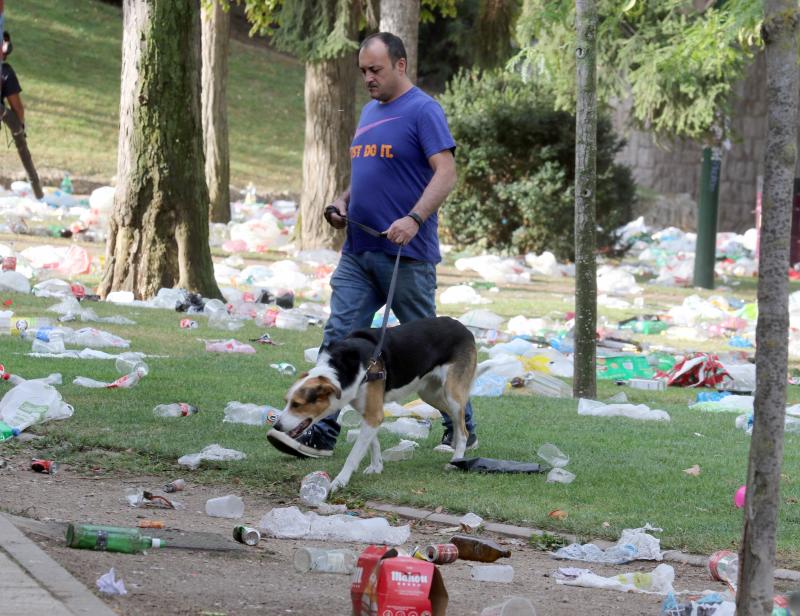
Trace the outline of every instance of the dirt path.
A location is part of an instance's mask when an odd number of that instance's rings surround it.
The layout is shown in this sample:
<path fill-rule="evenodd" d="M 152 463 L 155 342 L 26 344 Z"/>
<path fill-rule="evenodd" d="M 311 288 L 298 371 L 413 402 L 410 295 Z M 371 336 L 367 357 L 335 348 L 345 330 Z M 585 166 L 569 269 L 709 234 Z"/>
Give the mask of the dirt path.
<path fill-rule="evenodd" d="M 21 529 L 35 539 L 43 549 L 92 590 L 98 577 L 113 566 L 130 592 L 125 597 L 102 598 L 121 615 L 179 614 L 184 615 L 296 614 L 314 616 L 350 613 L 349 577 L 341 575 L 297 573 L 292 566 L 294 550 L 301 545 L 347 547 L 359 552 L 365 545 L 265 539 L 257 547 L 228 552 L 165 549 L 138 556 L 68 549 L 55 533 L 38 532 L 35 525 Z M 0 470 L 0 508 L 11 513 L 50 523 L 72 521 L 134 526 L 140 518 L 164 519 L 168 528 L 215 533 L 226 540 L 237 522 L 205 516 L 204 503 L 209 498 L 235 492 L 245 500 L 245 515 L 241 522 L 256 526 L 263 515 L 278 503 L 236 486 L 204 486 L 193 483 L 191 471 L 184 474 L 188 489 L 174 496 L 186 506 L 181 510 L 146 510 L 131 508 L 125 500 L 126 489 L 133 487 L 156 489 L 169 477 L 136 477 L 96 475 L 87 476 L 67 466 L 54 476 L 37 474 L 27 468 L 34 451 L 23 450 L 9 457 L 7 466 Z M 558 586 L 552 576 L 560 563 L 518 541 L 496 537 L 511 549 L 515 576 L 513 584 L 472 582 L 469 563 L 460 562 L 440 567 L 450 598 L 448 614 L 462 616 L 479 614 L 482 608 L 512 594 L 529 597 L 540 616 L 565 616 L 589 611 L 596 614 L 637 615 L 658 613 L 661 597 Z M 676 589 L 700 590 L 717 587 L 700 568 L 676 565 Z M 419 524 L 413 527 L 411 545 L 445 541 L 448 537 L 437 524 Z M 651 571 L 654 563 L 636 563 L 622 567 L 591 567 L 595 572 L 605 575 L 634 570 Z"/>

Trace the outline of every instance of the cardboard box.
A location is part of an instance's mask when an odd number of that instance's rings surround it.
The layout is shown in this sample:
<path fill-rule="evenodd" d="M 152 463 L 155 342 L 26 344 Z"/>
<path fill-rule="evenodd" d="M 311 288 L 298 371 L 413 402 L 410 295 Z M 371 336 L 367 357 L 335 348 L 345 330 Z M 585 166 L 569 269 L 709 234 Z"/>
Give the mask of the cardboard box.
<path fill-rule="evenodd" d="M 629 380 L 627 384 L 632 388 L 644 390 L 649 390 L 662 391 L 666 390 L 666 383 L 664 380 L 646 379 L 638 379 L 634 378 Z"/>
<path fill-rule="evenodd" d="M 354 616 L 445 616 L 448 602 L 448 596 L 440 572 L 434 564 L 406 556 L 399 556 L 397 550 L 389 549 L 384 546 L 368 546 L 359 558 L 352 582 L 351 589 Z"/>

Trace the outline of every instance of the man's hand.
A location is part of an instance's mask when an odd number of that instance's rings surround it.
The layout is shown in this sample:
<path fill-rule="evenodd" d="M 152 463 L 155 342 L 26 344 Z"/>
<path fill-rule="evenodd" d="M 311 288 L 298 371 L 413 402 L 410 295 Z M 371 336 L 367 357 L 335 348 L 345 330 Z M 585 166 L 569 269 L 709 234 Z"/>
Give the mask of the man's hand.
<path fill-rule="evenodd" d="M 404 246 L 410 242 L 419 231 L 419 226 L 415 220 L 407 216 L 405 216 L 394 221 L 390 227 L 386 230 L 387 238 L 392 242 Z"/>
<path fill-rule="evenodd" d="M 346 227 L 346 222 L 344 216 L 348 207 L 342 199 L 338 199 L 325 209 L 324 215 L 328 223 L 336 229 L 342 229 Z"/>

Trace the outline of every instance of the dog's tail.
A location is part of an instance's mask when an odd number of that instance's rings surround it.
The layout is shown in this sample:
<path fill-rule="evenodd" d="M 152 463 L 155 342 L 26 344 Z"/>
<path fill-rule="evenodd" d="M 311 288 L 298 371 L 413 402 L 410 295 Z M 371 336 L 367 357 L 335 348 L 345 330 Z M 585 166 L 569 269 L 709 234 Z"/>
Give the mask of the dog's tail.
<path fill-rule="evenodd" d="M 492 358 L 481 362 L 477 364 L 475 373 L 474 380 L 478 379 L 481 375 L 487 372 L 499 364 L 503 363 L 502 358 Z"/>

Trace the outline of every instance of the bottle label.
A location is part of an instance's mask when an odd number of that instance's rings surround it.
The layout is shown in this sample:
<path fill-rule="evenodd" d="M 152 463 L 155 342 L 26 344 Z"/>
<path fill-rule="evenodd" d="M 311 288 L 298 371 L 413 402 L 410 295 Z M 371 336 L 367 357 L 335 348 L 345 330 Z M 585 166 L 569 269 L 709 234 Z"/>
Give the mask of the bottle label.
<path fill-rule="evenodd" d="M 97 531 L 96 537 L 95 548 L 97 550 L 106 550 L 108 545 L 108 535 L 106 531 Z"/>
<path fill-rule="evenodd" d="M 181 409 L 181 415 L 184 416 L 188 416 L 190 413 L 190 409 L 188 404 L 184 403 L 179 403 L 179 405 Z"/>

